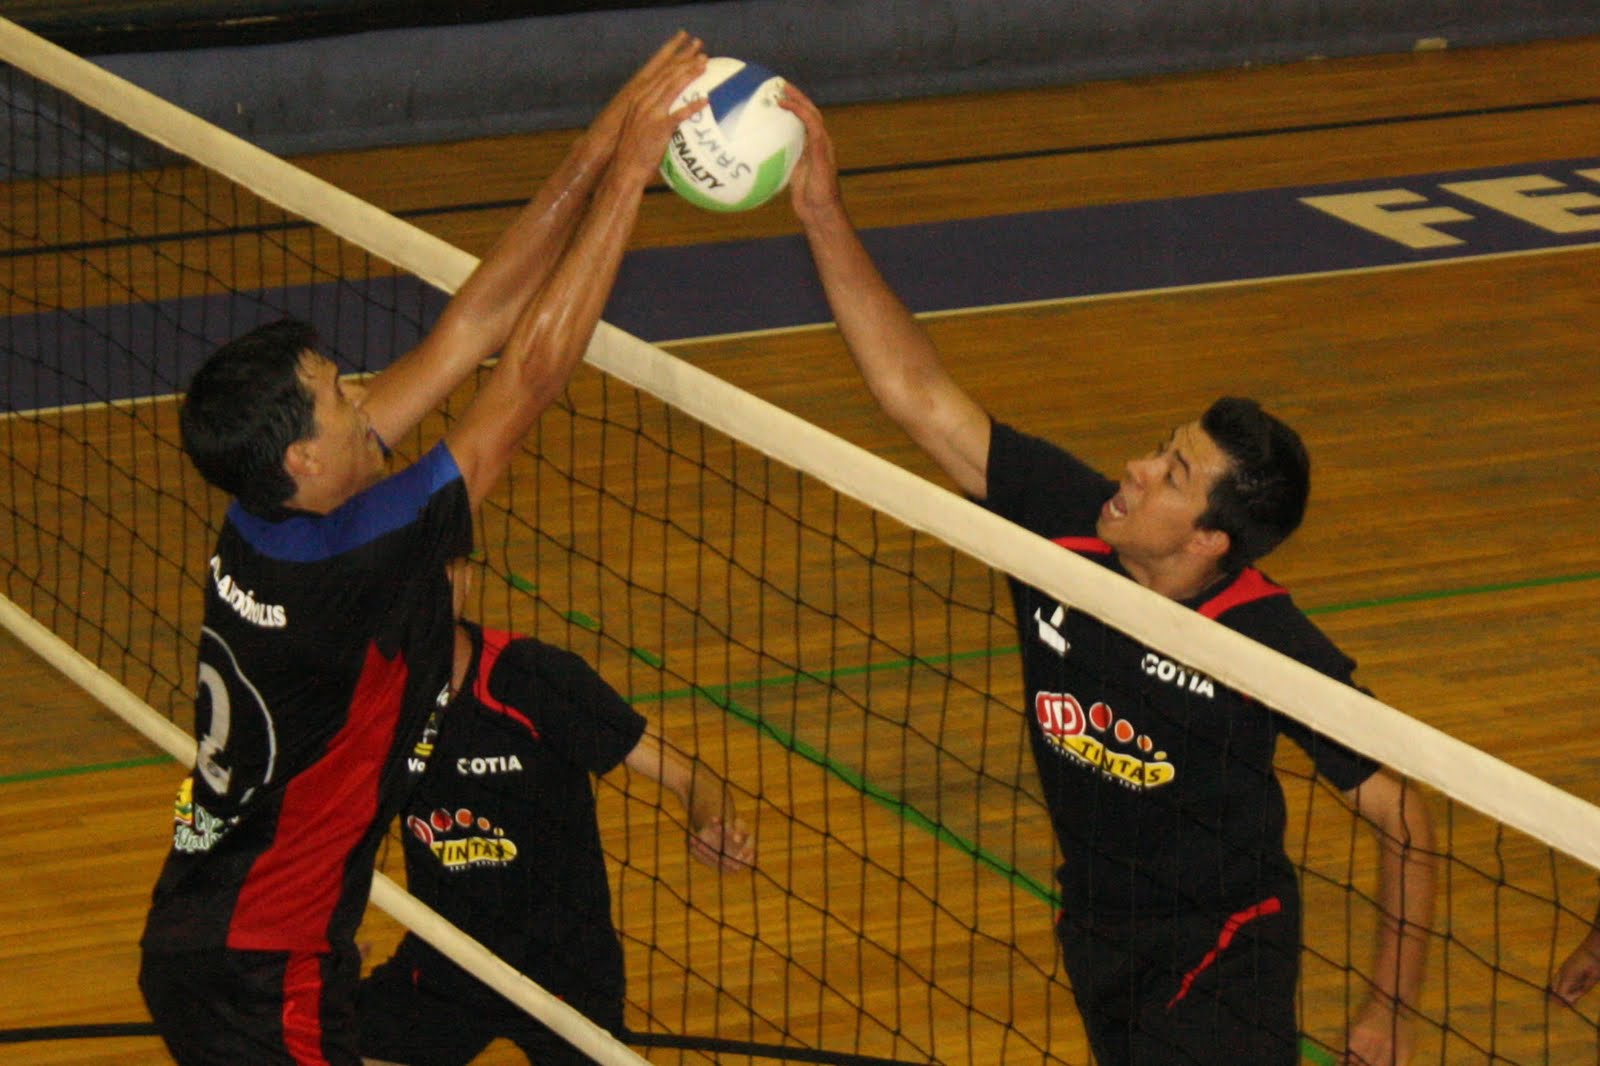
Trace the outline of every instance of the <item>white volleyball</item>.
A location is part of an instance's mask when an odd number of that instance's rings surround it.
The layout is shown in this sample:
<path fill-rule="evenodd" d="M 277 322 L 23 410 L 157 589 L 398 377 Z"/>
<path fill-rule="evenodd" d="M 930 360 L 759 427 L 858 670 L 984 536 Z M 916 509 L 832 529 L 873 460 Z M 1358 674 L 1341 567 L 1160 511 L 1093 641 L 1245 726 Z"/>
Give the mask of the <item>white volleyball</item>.
<path fill-rule="evenodd" d="M 679 125 L 672 137 L 660 168 L 664 178 L 677 193 L 698 206 L 715 211 L 744 211 L 765 203 L 785 187 L 805 144 L 804 128 L 799 119 L 778 103 L 785 79 L 760 66 L 728 57 L 709 58 L 706 70 L 682 92 L 677 107 L 704 96 L 710 102 Z"/>

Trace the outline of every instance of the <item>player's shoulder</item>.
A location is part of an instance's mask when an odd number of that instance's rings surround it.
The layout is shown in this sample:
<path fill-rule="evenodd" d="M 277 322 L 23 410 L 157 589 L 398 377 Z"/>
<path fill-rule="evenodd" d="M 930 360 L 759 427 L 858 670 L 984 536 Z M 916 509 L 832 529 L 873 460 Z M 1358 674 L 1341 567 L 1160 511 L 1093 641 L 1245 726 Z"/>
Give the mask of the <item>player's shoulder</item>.
<path fill-rule="evenodd" d="M 253 552 L 271 560 L 299 564 L 337 563 L 381 542 L 398 531 L 422 523 L 433 500 L 460 482 L 460 472 L 447 449 L 440 443 L 416 462 L 360 491 L 329 513 L 315 513 L 281 508 L 258 514 L 236 500 L 227 509 L 222 540 L 235 537 Z M 456 494 L 464 501 L 464 490 Z"/>
<path fill-rule="evenodd" d="M 487 653 L 491 689 L 495 691 L 518 692 L 527 690 L 566 693 L 601 683 L 598 672 L 579 654 L 528 635 L 485 629 L 483 633 L 483 645 Z"/>
<path fill-rule="evenodd" d="M 1115 484 L 1068 449 L 1056 443 L 1025 432 L 1000 421 L 993 422 L 987 470 L 989 497 L 985 506 L 1049 537 L 1074 528 L 1091 528 L 1100 505 L 1115 491 Z"/>
<path fill-rule="evenodd" d="M 1199 612 L 1258 642 L 1325 672 L 1338 674 L 1349 673 L 1355 665 L 1320 628 L 1297 603 L 1286 586 L 1278 583 L 1256 568 L 1250 567 L 1242 571 L 1198 606 Z"/>
<path fill-rule="evenodd" d="M 500 645 L 499 661 L 527 665 L 548 666 L 566 669 L 588 669 L 588 665 L 580 655 L 530 635 L 515 632 L 484 629 L 485 642 L 494 641 Z"/>
<path fill-rule="evenodd" d="M 990 465 L 1023 463 L 1034 465 L 1089 468 L 1079 458 L 1062 445 L 999 420 L 991 422 L 990 451 Z"/>

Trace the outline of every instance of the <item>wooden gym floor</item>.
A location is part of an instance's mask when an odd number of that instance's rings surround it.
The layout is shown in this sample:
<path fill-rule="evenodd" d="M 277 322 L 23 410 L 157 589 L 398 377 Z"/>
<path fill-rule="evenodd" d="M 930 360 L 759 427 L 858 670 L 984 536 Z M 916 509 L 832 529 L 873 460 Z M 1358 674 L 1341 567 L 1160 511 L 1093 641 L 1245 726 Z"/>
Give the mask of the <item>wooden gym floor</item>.
<path fill-rule="evenodd" d="M 1109 471 L 1223 392 L 1254 394 L 1301 429 L 1317 463 L 1312 510 L 1305 527 L 1267 567 L 1362 666 L 1360 679 L 1387 702 L 1590 801 L 1600 801 L 1600 743 L 1590 734 L 1600 682 L 1600 349 L 1600 248 L 1581 248 L 1429 265 L 943 316 L 929 324 L 954 373 L 997 416 L 1068 444 Z M 1538 172 L 1553 161 L 1600 155 L 1600 101 L 1592 96 L 1600 39 L 1467 52 L 1440 52 L 1080 86 L 1056 90 L 836 108 L 829 116 L 855 221 L 866 228 L 1502 167 Z M 134 979 L 143 906 L 168 839 L 166 815 L 177 770 L 7 637 L 0 639 L 5 744 L 0 756 L 0 1029 L 144 1020 Z M 877 453 L 936 479 L 930 465 L 876 417 L 832 332 L 808 330 L 675 345 L 681 356 Z M 566 133 L 305 159 L 309 169 L 394 212 L 525 196 L 561 152 Z M 649 198 L 635 241 L 642 249 L 794 233 L 785 204 L 730 218 L 704 214 L 663 195 Z M 148 1038 L 45 1041 L 5 1049 L 6 1061 L 83 1064 L 161 1060 Z M 480 253 L 508 218 L 503 209 L 422 214 L 418 224 Z M 1554 1022 L 1560 1043 L 1533 1062 L 1594 1061 L 1593 1030 Z M 1537 960 L 1566 952 L 1578 930 L 1566 923 L 1555 934 L 1511 947 Z M 1600 222 L 1600 171 L 1589 172 L 1591 199 L 1573 212 Z M 369 934 L 380 942 L 394 934 L 380 917 Z M 1489 1061 L 1458 1049 L 1448 1061 Z"/>

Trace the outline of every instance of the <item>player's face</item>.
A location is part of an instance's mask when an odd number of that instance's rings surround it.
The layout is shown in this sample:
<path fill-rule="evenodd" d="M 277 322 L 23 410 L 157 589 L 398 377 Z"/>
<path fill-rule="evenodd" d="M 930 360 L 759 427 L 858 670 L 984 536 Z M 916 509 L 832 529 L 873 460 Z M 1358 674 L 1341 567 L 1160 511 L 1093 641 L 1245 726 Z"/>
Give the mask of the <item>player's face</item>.
<path fill-rule="evenodd" d="M 1117 493 L 1102 506 L 1097 522 L 1097 534 L 1116 550 L 1131 572 L 1153 568 L 1190 549 L 1200 531 L 1197 522 L 1207 509 L 1210 490 L 1229 467 L 1228 457 L 1195 420 L 1180 426 L 1146 455 L 1128 462 Z"/>
<path fill-rule="evenodd" d="M 310 443 L 315 449 L 320 477 L 324 478 L 327 489 L 339 499 L 347 499 L 377 481 L 384 473 L 384 458 L 380 444 L 361 405 L 365 397 L 365 387 L 340 379 L 334 363 L 318 353 L 306 352 L 301 365 L 301 378 L 313 397 L 315 431 Z"/>

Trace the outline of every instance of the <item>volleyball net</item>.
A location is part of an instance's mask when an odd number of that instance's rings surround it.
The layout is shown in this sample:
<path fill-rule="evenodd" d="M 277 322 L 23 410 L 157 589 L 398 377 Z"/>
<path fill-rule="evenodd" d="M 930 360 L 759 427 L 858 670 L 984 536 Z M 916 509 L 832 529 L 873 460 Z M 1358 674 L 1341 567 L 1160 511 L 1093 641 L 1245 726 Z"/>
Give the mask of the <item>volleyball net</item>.
<path fill-rule="evenodd" d="M 688 860 L 683 808 L 641 776 L 617 771 L 600 778 L 598 808 L 616 920 L 627 958 L 627 1037 L 653 1059 L 866 1062 L 1090 1061 L 1052 930 L 1058 860 L 1026 733 L 1008 573 L 1132 636 L 1168 660 L 1241 691 L 1398 770 L 1435 813 L 1440 886 L 1419 1028 L 1427 1061 L 1566 1062 L 1597 1039 L 1593 1022 L 1545 995 L 1552 966 L 1588 927 L 1600 857 L 1600 812 L 1360 693 L 1319 676 L 604 324 L 583 367 L 477 520 L 485 574 L 467 609 L 478 621 L 576 651 L 684 752 L 726 780 L 760 847 L 754 872 L 719 875 Z M 373 372 L 417 341 L 473 265 L 472 257 L 1 22 L 3 182 L 4 517 L 0 527 L 7 617 L 32 645 L 180 757 L 191 714 L 203 571 L 225 503 L 187 466 L 176 433 L 176 398 L 197 363 L 221 342 L 283 314 L 310 320 L 345 371 Z M 1373 984 L 1371 945 L 1379 922 L 1374 835 L 1290 744 L 1278 758 L 1305 903 L 1300 1008 L 1306 1060 L 1329 1062 L 1356 1005 Z M 374 899 L 603 1062 L 631 1058 L 381 881 Z M 472 383 L 397 451 L 411 459 L 438 437 L 471 393 Z"/>

